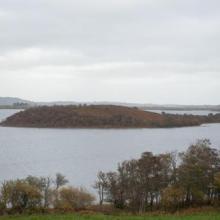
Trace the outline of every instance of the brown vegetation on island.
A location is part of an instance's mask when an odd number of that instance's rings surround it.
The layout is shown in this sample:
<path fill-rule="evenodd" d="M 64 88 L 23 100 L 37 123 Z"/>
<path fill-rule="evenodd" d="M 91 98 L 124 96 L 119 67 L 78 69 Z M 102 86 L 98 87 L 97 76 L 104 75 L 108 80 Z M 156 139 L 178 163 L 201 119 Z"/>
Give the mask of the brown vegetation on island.
<path fill-rule="evenodd" d="M 1 123 L 2 126 L 25 127 L 59 128 L 145 128 L 168 127 L 172 127 L 195 126 L 200 125 L 204 123 L 220 122 L 220 114 L 205 116 L 181 115 L 164 114 L 159 114 L 151 112 L 147 112 L 136 108 L 132 108 L 119 106 L 103 105 L 83 105 L 81 106 L 45 106 L 30 108 L 24 111 L 19 112 L 6 119 L 5 121 Z"/>

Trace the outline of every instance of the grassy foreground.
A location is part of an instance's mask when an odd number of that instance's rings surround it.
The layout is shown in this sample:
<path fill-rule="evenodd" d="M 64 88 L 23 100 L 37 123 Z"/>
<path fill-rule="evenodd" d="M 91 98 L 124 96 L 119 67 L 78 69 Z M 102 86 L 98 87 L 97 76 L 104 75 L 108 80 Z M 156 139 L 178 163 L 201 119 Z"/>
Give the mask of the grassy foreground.
<path fill-rule="evenodd" d="M 20 216 L 8 216 L 0 217 L 0 220 L 220 220 L 220 213 L 209 213 L 205 214 L 201 213 L 203 214 L 198 214 L 182 216 L 175 215 L 171 216 L 115 216 L 95 215 L 70 215 L 72 214 L 64 215 L 40 215 Z"/>

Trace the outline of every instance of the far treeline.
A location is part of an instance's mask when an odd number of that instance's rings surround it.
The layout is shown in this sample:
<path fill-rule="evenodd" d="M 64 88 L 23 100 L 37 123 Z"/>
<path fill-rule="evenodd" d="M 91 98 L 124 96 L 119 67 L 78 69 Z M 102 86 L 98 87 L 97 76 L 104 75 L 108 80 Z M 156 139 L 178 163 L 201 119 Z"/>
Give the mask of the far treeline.
<path fill-rule="evenodd" d="M 30 108 L 15 114 L 11 116 L 1 123 L 2 126 L 23 127 L 55 128 L 158 128 L 173 127 L 196 126 L 206 123 L 220 123 L 220 114 L 210 114 L 206 116 L 167 114 L 160 114 L 144 111 L 137 108 L 132 108 L 120 106 L 102 105 L 81 105 L 77 106 L 45 106 Z"/>
<path fill-rule="evenodd" d="M 99 172 L 95 187 L 98 191 L 101 206 L 105 202 L 111 203 L 116 208 L 136 212 L 142 212 L 159 210 L 170 211 L 175 211 L 186 208 L 207 206 L 220 207 L 220 154 L 219 150 L 212 148 L 209 140 L 200 140 L 195 144 L 191 145 L 186 151 L 178 154 L 176 153 L 167 153 L 154 155 L 152 152 L 147 152 L 143 153 L 140 159 L 136 159 L 125 161 L 118 165 L 117 171 L 105 173 L 103 172 Z"/>

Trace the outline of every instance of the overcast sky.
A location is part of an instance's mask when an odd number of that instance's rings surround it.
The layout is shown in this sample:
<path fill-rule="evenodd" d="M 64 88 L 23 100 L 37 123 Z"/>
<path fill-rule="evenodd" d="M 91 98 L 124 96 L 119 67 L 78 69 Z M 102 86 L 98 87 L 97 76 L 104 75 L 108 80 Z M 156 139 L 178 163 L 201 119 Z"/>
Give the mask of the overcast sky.
<path fill-rule="evenodd" d="M 104 0 L 0 0 L 0 96 L 14 96 L 37 101 L 61 100 L 84 101 L 111 101 L 153 103 L 200 104 L 220 104 L 220 0 L 212 0 Z"/>

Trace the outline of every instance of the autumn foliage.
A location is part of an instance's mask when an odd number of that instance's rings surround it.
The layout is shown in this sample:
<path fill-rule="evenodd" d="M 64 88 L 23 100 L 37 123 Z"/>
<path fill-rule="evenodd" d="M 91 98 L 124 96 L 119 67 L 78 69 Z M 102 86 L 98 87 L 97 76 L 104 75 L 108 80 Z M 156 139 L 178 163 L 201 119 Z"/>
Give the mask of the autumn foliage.
<path fill-rule="evenodd" d="M 214 115 L 204 116 L 182 115 L 163 114 L 159 114 L 151 112 L 147 112 L 136 108 L 131 108 L 119 106 L 103 105 L 92 105 L 88 106 L 85 105 L 81 106 L 51 106 L 53 107 L 46 106 L 31 108 L 20 112 L 13 115 L 5 120 L 1 125 L 5 126 L 22 127 L 31 127 L 54 128 L 143 128 L 166 127 L 171 127 L 194 126 L 199 125 L 206 123 L 220 122 L 220 114 Z"/>
<path fill-rule="evenodd" d="M 94 186 L 96 188 L 99 195 L 100 203 L 109 202 L 118 208 L 136 212 L 142 212 L 159 210 L 172 211 L 176 211 L 185 208 L 208 206 L 219 207 L 220 205 L 220 151 L 211 147 L 209 140 L 199 140 L 198 142 L 190 146 L 186 151 L 179 154 L 175 153 L 165 153 L 156 155 L 150 152 L 146 152 L 142 154 L 141 158 L 125 161 L 118 165 L 118 169 L 116 171 L 104 173 L 99 171 L 97 180 Z"/>

